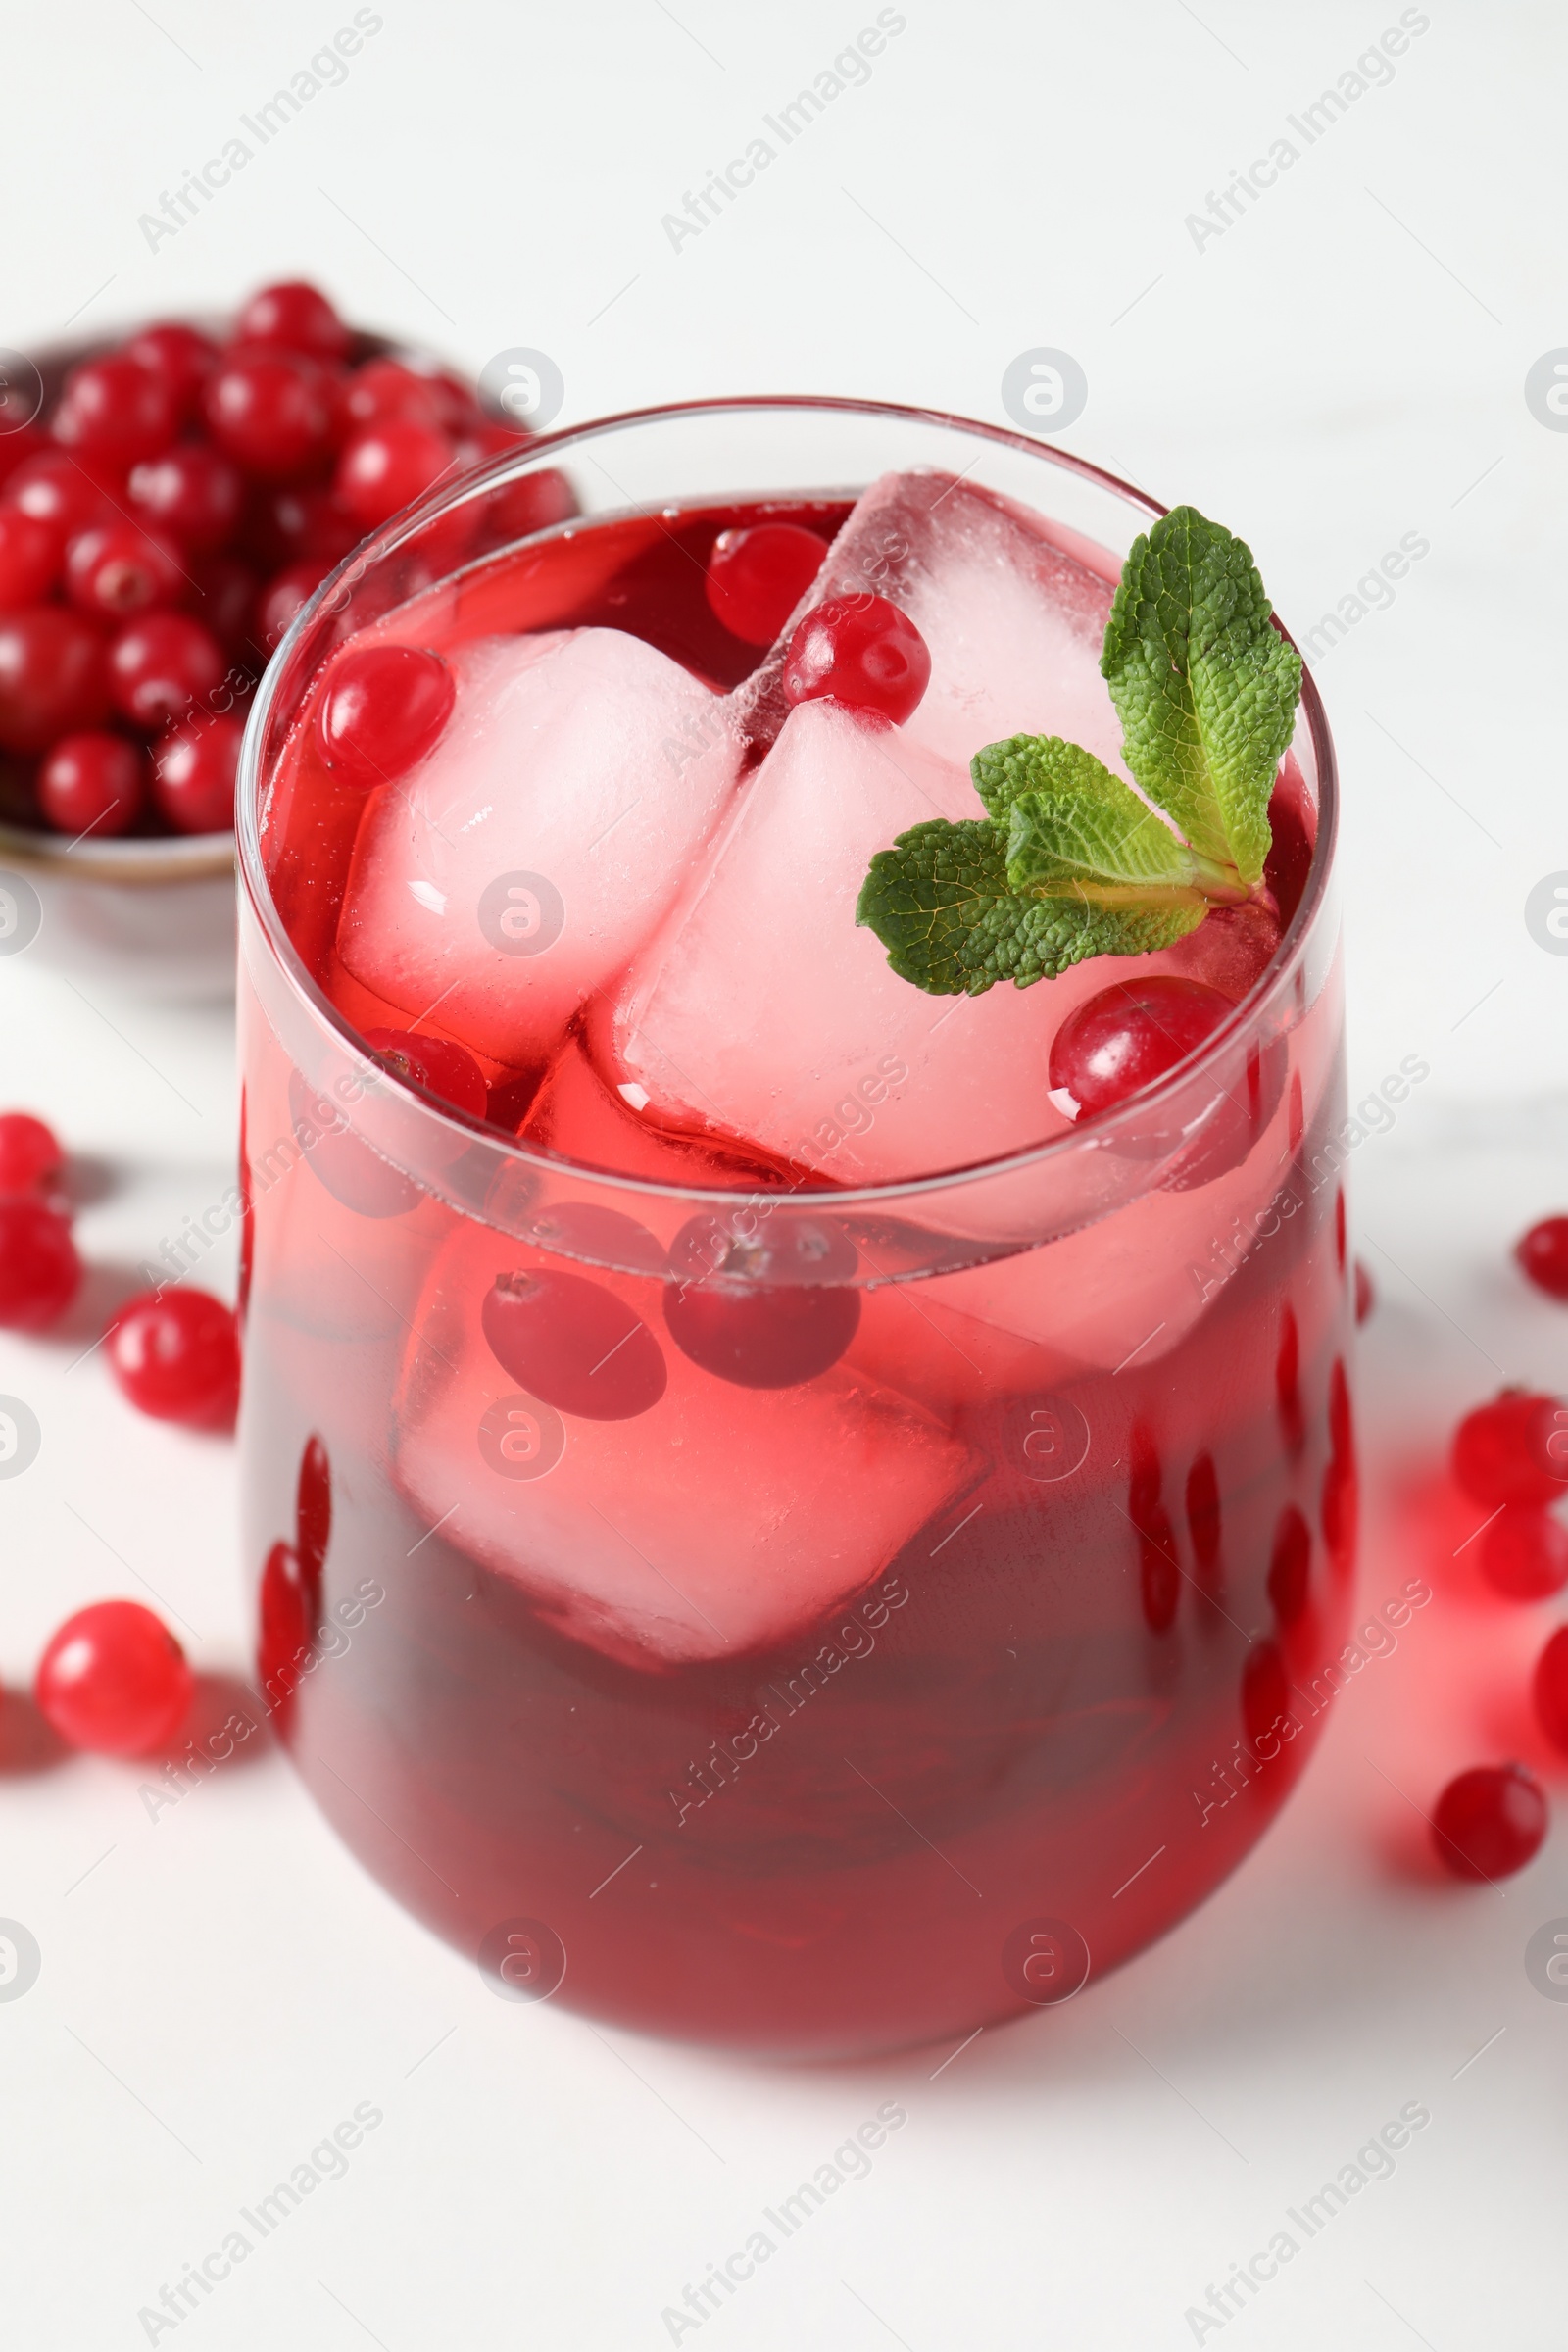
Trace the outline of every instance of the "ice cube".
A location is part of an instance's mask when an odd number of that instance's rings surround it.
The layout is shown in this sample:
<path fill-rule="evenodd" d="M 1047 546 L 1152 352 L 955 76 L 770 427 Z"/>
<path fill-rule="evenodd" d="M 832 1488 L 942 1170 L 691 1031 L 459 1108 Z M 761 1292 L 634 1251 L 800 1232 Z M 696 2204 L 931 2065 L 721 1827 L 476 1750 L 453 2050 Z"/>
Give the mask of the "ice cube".
<path fill-rule="evenodd" d="M 458 704 L 441 743 L 412 776 L 381 787 L 370 800 L 357 838 L 337 942 L 347 971 L 416 1023 L 438 1004 L 443 1027 L 494 1061 L 518 1066 L 547 1060 L 581 1004 L 614 975 L 665 908 L 737 780 L 739 754 L 720 700 L 662 653 L 615 629 L 481 639 L 457 653 Z"/>
<path fill-rule="evenodd" d="M 784 645 L 801 614 L 827 599 L 865 590 L 890 599 L 918 626 L 932 657 L 927 693 L 903 730 L 905 738 L 956 763 L 965 772 L 979 748 L 1021 732 L 1057 734 L 1081 744 L 1120 773 L 1121 728 L 1098 666 L 1117 565 L 1107 555 L 1104 575 L 1083 559 L 1094 551 L 1024 507 L 944 472 L 919 471 L 883 476 L 861 496 L 772 653 L 733 696 L 739 722 L 750 741 L 765 745 L 775 739 L 788 715 L 781 685 Z"/>
<path fill-rule="evenodd" d="M 910 1537 L 979 1473 L 969 1449 L 918 1406 L 840 1364 L 796 1388 L 766 1391 L 739 1387 L 697 1368 L 670 1341 L 662 1313 L 662 1284 L 580 1265 L 570 1271 L 608 1295 L 598 1305 L 645 1326 L 632 1353 L 658 1348 L 667 1377 L 653 1402 L 621 1419 L 592 1418 L 543 1402 L 518 1390 L 486 1342 L 481 1315 L 499 1276 L 563 1268 L 563 1259 L 471 1224 L 455 1232 L 430 1268 L 394 1403 L 396 1481 L 416 1512 L 482 1566 L 515 1580 L 564 1632 L 645 1670 L 690 1659 L 738 1657 L 797 1634 L 884 1570 Z M 646 1381 L 632 1402 L 643 1402 L 657 1385 Z"/>
<path fill-rule="evenodd" d="M 657 1116 L 719 1127 L 847 1185 L 882 1182 L 986 1160 L 1060 1133 L 1069 1122 L 1047 1099 L 1049 1049 L 1055 1027 L 1079 1000 L 1137 969 L 1142 959 L 1102 957 L 1023 991 L 1005 982 L 977 998 L 930 996 L 891 972 L 882 944 L 854 915 L 871 855 L 919 821 L 984 814 L 964 770 L 895 729 L 865 724 L 824 700 L 794 709 L 772 750 L 749 780 L 707 872 L 688 889 L 616 990 L 589 1012 L 590 1041 L 610 1085 L 634 1108 L 640 1095 Z"/>

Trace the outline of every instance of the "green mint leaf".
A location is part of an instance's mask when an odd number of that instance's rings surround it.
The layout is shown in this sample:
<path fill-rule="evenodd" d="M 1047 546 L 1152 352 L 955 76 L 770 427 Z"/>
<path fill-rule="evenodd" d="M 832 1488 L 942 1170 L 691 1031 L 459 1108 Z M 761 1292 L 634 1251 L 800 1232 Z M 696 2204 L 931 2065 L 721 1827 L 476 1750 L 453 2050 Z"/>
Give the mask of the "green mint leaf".
<path fill-rule="evenodd" d="M 972 769 L 979 791 L 999 822 L 1005 811 L 1008 826 L 1007 878 L 1012 891 L 1112 906 L 1183 892 L 1190 903 L 1196 897 L 1200 865 L 1167 821 L 1089 752 L 1058 737 L 1018 736 L 977 754 Z"/>
<path fill-rule="evenodd" d="M 1123 757 L 1143 792 L 1168 813 L 1199 857 L 1234 870 L 1250 886 L 1260 880 L 1270 842 L 1267 807 L 1278 765 L 1293 734 L 1301 671 L 1300 658 L 1271 625 L 1272 609 L 1247 545 L 1189 507 L 1179 507 L 1136 541 L 1126 561 L 1109 616 L 1101 666 L 1124 729 Z"/>
<path fill-rule="evenodd" d="M 858 903 L 857 920 L 880 938 L 895 973 L 929 993 L 980 995 L 1004 979 L 1023 987 L 1059 974 L 1090 956 L 1145 954 L 1172 943 L 1202 920 L 1207 906 L 1104 907 L 1077 899 L 1015 893 L 1008 876 L 1009 832 L 995 820 L 927 821 L 897 837 L 894 847 L 875 854 Z"/>

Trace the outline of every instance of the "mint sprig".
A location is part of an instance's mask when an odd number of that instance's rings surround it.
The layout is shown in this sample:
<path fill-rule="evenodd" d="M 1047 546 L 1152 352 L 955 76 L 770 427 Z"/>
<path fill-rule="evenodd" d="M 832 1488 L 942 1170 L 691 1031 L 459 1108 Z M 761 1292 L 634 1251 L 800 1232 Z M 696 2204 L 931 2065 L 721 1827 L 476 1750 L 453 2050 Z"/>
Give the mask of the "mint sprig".
<path fill-rule="evenodd" d="M 878 935 L 898 974 L 932 994 L 980 994 L 1005 978 L 1027 987 L 1092 956 L 1154 953 L 1198 926 L 1213 905 L 1239 903 L 1257 892 L 1271 840 L 1267 808 L 1279 761 L 1292 737 L 1300 682 L 1300 658 L 1271 625 L 1271 608 L 1247 546 L 1190 507 L 1176 509 L 1132 546 L 1112 604 L 1101 663 L 1124 730 L 1123 756 L 1143 798 L 1089 752 L 1058 737 L 1018 736 L 981 749 L 970 765 L 986 818 L 921 823 L 873 856 L 856 916 Z"/>

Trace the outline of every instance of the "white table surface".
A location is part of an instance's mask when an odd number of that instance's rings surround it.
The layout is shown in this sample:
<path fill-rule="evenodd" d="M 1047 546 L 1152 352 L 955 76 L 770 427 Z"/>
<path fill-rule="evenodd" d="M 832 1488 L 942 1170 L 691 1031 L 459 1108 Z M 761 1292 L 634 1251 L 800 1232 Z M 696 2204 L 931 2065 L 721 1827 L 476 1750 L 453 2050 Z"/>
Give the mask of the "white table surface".
<path fill-rule="evenodd" d="M 352 19 L 351 8 L 89 0 L 9 21 L 0 113 L 10 201 L 3 341 L 213 306 L 265 277 L 309 270 L 356 316 L 441 345 L 470 369 L 513 345 L 546 349 L 566 380 L 564 418 L 720 389 L 846 389 L 997 417 L 1006 362 L 1044 344 L 1080 358 L 1091 397 L 1067 443 L 1243 530 L 1287 619 L 1304 630 L 1409 531 L 1431 552 L 1319 664 L 1345 769 L 1353 1073 L 1359 1092 L 1416 1052 L 1432 1079 L 1353 1164 L 1354 1221 L 1381 1293 L 1358 1377 L 1370 1485 L 1361 1577 L 1368 1604 L 1422 1573 L 1438 1597 L 1342 1701 L 1318 1761 L 1275 1833 L 1197 1918 L 1081 2001 L 972 2042 L 850 2070 L 770 2072 L 499 2002 L 348 1860 L 274 1752 L 238 1764 L 150 1821 L 136 1770 L 88 1759 L 27 1771 L 22 1706 L 0 1710 L 0 1909 L 38 1937 L 40 1979 L 0 2013 L 0 2334 L 30 2352 L 98 2352 L 149 2340 L 137 2315 L 362 2101 L 384 2113 L 348 2165 L 180 2325 L 180 2342 L 238 2348 L 534 2344 L 617 2352 L 671 2340 L 660 2313 L 886 2098 L 904 2102 L 907 2128 L 701 2331 L 714 2347 L 1157 2347 L 1196 2340 L 1186 2315 L 1408 2101 L 1432 2124 L 1218 2335 L 1270 2348 L 1559 2345 L 1567 2012 L 1527 1981 L 1524 1944 L 1568 1904 L 1568 1829 L 1503 1889 L 1463 1890 L 1425 1869 L 1420 1808 L 1467 1763 L 1519 1752 L 1568 1794 L 1523 1707 L 1525 1672 L 1557 1613 L 1486 1604 L 1461 1543 L 1476 1518 L 1441 1473 L 1447 1429 L 1505 1375 L 1562 1385 L 1568 1324 L 1510 1272 L 1506 1248 L 1533 1216 L 1568 1204 L 1564 967 L 1525 931 L 1526 892 L 1568 860 L 1559 741 L 1565 439 L 1527 411 L 1525 370 L 1568 336 L 1562 288 L 1564 17 L 1547 5 L 1433 5 L 1387 85 L 1369 88 L 1239 221 L 1199 248 L 1184 220 L 1399 20 L 1400 9 L 1137 0 L 1107 10 L 914 0 L 877 64 L 703 236 L 672 250 L 661 219 L 875 18 L 874 7 L 616 0 L 579 9 L 387 5 L 340 87 L 323 90 L 194 221 L 151 250 L 137 220 Z M 82 1308 L 49 1341 L 0 1340 L 0 1389 L 30 1400 L 46 1433 L 36 1465 L 0 1489 L 0 1677 L 14 1693 L 64 1612 L 110 1592 L 155 1594 L 208 1673 L 244 1669 L 231 1449 L 136 1419 L 82 1348 L 125 1269 L 229 1183 L 236 1106 L 228 1017 L 74 992 L 24 956 L 0 964 L 0 1097 L 40 1110 L 90 1167 L 78 1239 L 97 1271 Z"/>

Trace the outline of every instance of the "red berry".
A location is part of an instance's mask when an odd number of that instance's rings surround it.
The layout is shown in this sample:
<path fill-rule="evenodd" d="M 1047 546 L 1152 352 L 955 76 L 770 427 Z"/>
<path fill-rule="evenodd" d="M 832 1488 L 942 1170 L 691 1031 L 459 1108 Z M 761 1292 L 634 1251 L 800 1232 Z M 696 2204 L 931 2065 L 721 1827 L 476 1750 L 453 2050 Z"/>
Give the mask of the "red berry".
<path fill-rule="evenodd" d="M 34 1689 L 36 1705 L 57 1733 L 74 1747 L 127 1758 L 150 1753 L 169 1743 L 185 1718 L 193 1692 L 193 1676 L 177 1640 L 149 1609 L 134 1601 L 110 1599 L 74 1613 L 54 1634 L 39 1664 Z"/>
<path fill-rule="evenodd" d="M 285 479 L 308 471 L 327 455 L 337 419 L 334 380 L 313 361 L 287 350 L 253 348 L 225 359 L 210 377 L 204 390 L 203 409 L 208 427 L 219 446 L 243 468 L 266 479 Z"/>
<path fill-rule="evenodd" d="M 0 612 L 14 612 L 41 602 L 51 591 L 61 569 L 62 536 L 58 525 L 40 518 L 14 505 L 0 505 Z"/>
<path fill-rule="evenodd" d="M 455 683 L 445 662 L 433 652 L 404 646 L 380 645 L 344 652 L 331 666 L 318 709 L 318 736 L 328 765 L 347 781 L 368 787 L 403 774 L 430 752 L 448 722 L 455 701 Z"/>
<path fill-rule="evenodd" d="M 480 1119 L 486 1115 L 488 1086 L 476 1059 L 460 1044 L 420 1033 L 372 1027 L 365 1032 L 365 1040 L 379 1061 L 406 1083 L 420 1087 L 468 1115 Z"/>
<path fill-rule="evenodd" d="M 1544 1838 L 1548 1818 L 1546 1801 L 1537 1782 L 1521 1764 L 1512 1763 L 1497 1767 L 1477 1767 L 1458 1776 L 1443 1790 L 1433 1814 L 1435 1840 L 1440 1859 L 1454 1876 L 1467 1879 L 1494 1881 L 1514 1874 L 1533 1858 Z"/>
<path fill-rule="evenodd" d="M 245 530 L 245 545 L 268 569 L 314 558 L 329 567 L 349 552 L 363 534 L 360 526 L 339 504 L 329 484 L 315 483 L 300 485 L 261 485 L 253 495 Z"/>
<path fill-rule="evenodd" d="M 250 624 L 258 593 L 257 575 L 241 560 L 224 552 L 191 561 L 192 592 L 190 599 L 193 612 L 219 644 L 233 654 L 248 645 Z"/>
<path fill-rule="evenodd" d="M 314 1587 L 318 1596 L 331 1529 L 332 1509 L 330 1465 L 325 1446 L 318 1436 L 311 1435 L 302 1453 L 296 1495 L 296 1548 L 308 1585 Z"/>
<path fill-rule="evenodd" d="M 236 343 L 274 345 L 329 362 L 341 361 L 350 349 L 351 333 L 327 299 L 307 281 L 285 281 L 264 287 L 242 309 L 235 330 Z"/>
<path fill-rule="evenodd" d="M 1544 1647 L 1536 1669 L 1533 1688 L 1537 1717 L 1547 1739 L 1562 1752 L 1568 1753 L 1568 1625 L 1555 1631 Z"/>
<path fill-rule="evenodd" d="M 508 1376 L 541 1401 L 587 1419 L 611 1421 L 635 1417 L 654 1406 L 664 1393 L 668 1374 L 660 1345 L 634 1310 L 611 1291 L 577 1274 L 538 1268 L 499 1277 L 484 1300 L 481 1317 L 485 1339 Z"/>
<path fill-rule="evenodd" d="M 164 380 L 173 399 L 179 420 L 184 422 L 196 409 L 203 383 L 220 359 L 219 347 L 208 337 L 185 322 L 160 322 L 142 329 L 125 342 L 122 353 Z"/>
<path fill-rule="evenodd" d="M 51 426 L 57 440 L 90 459 L 122 468 L 158 454 L 173 440 L 180 419 L 174 392 L 164 375 L 122 352 L 82 363 L 69 372 Z"/>
<path fill-rule="evenodd" d="M 1079 1117 L 1091 1117 L 1110 1109 L 1161 1078 L 1201 1047 L 1234 1007 L 1229 999 L 1207 985 L 1173 975 L 1155 975 L 1146 980 L 1113 985 L 1085 1002 L 1066 1017 L 1052 1043 L 1049 1067 L 1050 1088 L 1072 1098 Z"/>
<path fill-rule="evenodd" d="M 1528 1505 L 1503 1506 L 1485 1531 L 1480 1544 L 1480 1573 L 1494 1590 L 1508 1598 L 1527 1601 L 1545 1597 L 1568 1584 L 1568 1531 L 1549 1512 Z"/>
<path fill-rule="evenodd" d="M 259 1597 L 258 1670 L 268 1699 L 274 1706 L 287 1702 L 309 1661 L 318 1624 L 318 1596 L 312 1592 L 301 1558 L 293 1548 L 281 1542 L 272 1545 L 264 1567 Z"/>
<path fill-rule="evenodd" d="M 113 640 L 109 654 L 110 690 L 117 710 L 136 724 L 151 731 L 183 716 L 193 703 L 204 702 L 214 694 L 225 674 L 224 655 L 215 637 L 197 621 L 181 613 L 157 612 L 126 624 Z"/>
<path fill-rule="evenodd" d="M 499 544 L 539 533 L 580 513 L 576 496 L 565 476 L 555 468 L 539 468 L 488 493 L 483 503 L 486 531 L 493 542 Z M 475 435 L 465 435 L 454 451 L 454 466 L 462 469 L 498 453 L 496 446 L 481 446 L 492 433 L 501 435 L 499 447 L 515 446 L 519 437 L 502 427 L 484 427 Z"/>
<path fill-rule="evenodd" d="M 1369 1272 L 1363 1261 L 1357 1259 L 1354 1264 L 1353 1274 L 1354 1284 L 1354 1314 L 1357 1325 L 1365 1324 L 1373 1311 L 1376 1303 L 1375 1287 Z"/>
<path fill-rule="evenodd" d="M 139 750 L 124 738 L 102 731 L 85 731 L 62 737 L 50 750 L 39 772 L 36 790 L 40 809 L 51 828 L 76 838 L 90 832 L 99 838 L 122 834 L 138 815 L 144 800 L 144 760 Z"/>
<path fill-rule="evenodd" d="M 400 1215 L 418 1205 L 424 1197 L 416 1183 L 399 1171 L 347 1123 L 340 1104 L 328 1098 L 314 1095 L 297 1068 L 290 1073 L 288 1093 L 290 1126 L 306 1152 L 306 1162 L 315 1178 L 338 1200 L 357 1214 L 377 1218 Z"/>
<path fill-rule="evenodd" d="M 96 726 L 109 713 L 109 692 L 103 640 L 96 628 L 78 612 L 44 604 L 0 618 L 0 748 L 19 753 L 39 753 L 68 731 Z"/>
<path fill-rule="evenodd" d="M 360 431 L 346 445 L 339 459 L 333 484 L 335 496 L 365 530 L 375 526 L 421 496 L 447 470 L 452 461 L 452 447 L 446 435 L 434 426 L 409 417 L 393 417 Z"/>
<path fill-rule="evenodd" d="M 5 485 L 18 468 L 26 461 L 48 450 L 53 446 L 47 434 L 36 424 L 30 423 L 17 427 L 8 433 L 0 433 L 0 486 Z"/>
<path fill-rule="evenodd" d="M 702 1213 L 682 1225 L 670 1250 L 670 1262 L 679 1280 L 665 1287 L 664 1317 L 671 1336 L 688 1358 L 718 1377 L 754 1389 L 782 1388 L 810 1380 L 839 1359 L 854 1338 L 860 1316 L 860 1298 L 853 1283 L 858 1253 L 842 1230 L 823 1219 L 742 1226 L 730 1218 Z"/>
<path fill-rule="evenodd" d="M 5 484 L 5 503 L 56 527 L 61 545 L 81 530 L 119 519 L 114 495 L 99 470 L 64 449 L 53 448 L 35 455 L 17 467 Z"/>
<path fill-rule="evenodd" d="M 180 1287 L 135 1297 L 119 1309 L 110 1325 L 106 1351 L 112 1372 L 127 1400 L 144 1414 L 201 1429 L 226 1429 L 232 1425 L 238 1398 L 240 1361 L 235 1316 L 220 1300 L 199 1290 Z"/>
<path fill-rule="evenodd" d="M 930 675 L 930 653 L 914 624 L 895 606 L 879 596 L 860 594 L 829 600 L 804 616 L 788 642 L 782 688 L 789 704 L 829 697 L 845 707 L 900 723 L 909 717 L 923 697 Z"/>
<path fill-rule="evenodd" d="M 291 564 L 274 575 L 258 594 L 253 620 L 253 634 L 267 652 L 273 651 L 332 565 L 320 558 L 308 558 Z"/>
<path fill-rule="evenodd" d="M 244 479 L 232 461 L 206 443 L 186 442 L 133 467 L 126 487 L 129 504 L 143 520 L 165 532 L 189 551 L 208 552 L 223 546 L 238 525 L 244 500 Z"/>
<path fill-rule="evenodd" d="M 68 1219 L 40 1200 L 24 1197 L 0 1200 L 0 1328 L 36 1332 L 47 1328 L 68 1306 L 77 1291 L 81 1271 Z"/>
<path fill-rule="evenodd" d="M 731 633 L 750 645 L 770 645 L 818 573 L 826 554 L 826 543 L 812 530 L 791 523 L 765 523 L 719 533 L 709 560 L 706 580 L 708 602 L 718 619 Z"/>
<path fill-rule="evenodd" d="M 1517 1262 L 1530 1281 L 1555 1299 L 1568 1300 L 1568 1216 L 1553 1216 L 1537 1223 L 1522 1237 L 1513 1251 Z"/>
<path fill-rule="evenodd" d="M 115 620 L 175 601 L 189 584 L 174 545 L 163 535 L 122 522 L 82 531 L 70 542 L 66 556 L 66 586 L 72 602 L 87 614 Z"/>
<path fill-rule="evenodd" d="M 351 376 L 345 389 L 344 408 L 354 427 L 359 428 L 396 418 L 416 421 L 433 427 L 441 427 L 451 412 L 451 404 L 435 380 L 388 357 L 369 360 Z"/>
<path fill-rule="evenodd" d="M 27 1194 L 61 1171 L 65 1157 L 51 1129 L 34 1115 L 24 1112 L 0 1113 L 0 1196 Z"/>
<path fill-rule="evenodd" d="M 187 719 L 169 730 L 154 746 L 152 794 L 156 806 L 176 831 L 188 834 L 208 834 L 227 831 L 232 828 L 235 781 L 243 729 L 241 721 L 230 715 Z"/>
<path fill-rule="evenodd" d="M 1452 1467 L 1457 1482 L 1474 1500 L 1491 1509 L 1502 1504 L 1547 1504 L 1559 1497 L 1568 1479 L 1568 1409 L 1551 1396 L 1509 1389 L 1463 1419 L 1453 1442 Z"/>

